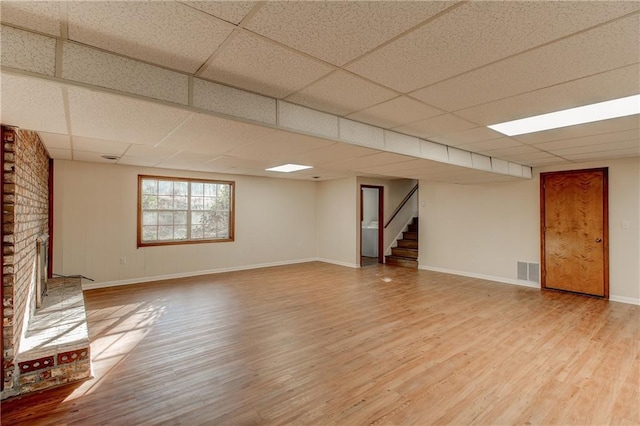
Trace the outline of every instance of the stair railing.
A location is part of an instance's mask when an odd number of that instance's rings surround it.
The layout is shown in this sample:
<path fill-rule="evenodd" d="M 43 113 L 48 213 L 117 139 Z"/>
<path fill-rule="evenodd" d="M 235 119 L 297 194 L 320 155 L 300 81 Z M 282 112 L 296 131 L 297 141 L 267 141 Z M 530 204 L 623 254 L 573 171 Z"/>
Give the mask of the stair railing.
<path fill-rule="evenodd" d="M 406 204 L 418 189 L 418 185 L 417 183 L 405 197 L 394 211 L 390 218 L 386 223 L 383 228 L 387 228 L 393 220 Z"/>

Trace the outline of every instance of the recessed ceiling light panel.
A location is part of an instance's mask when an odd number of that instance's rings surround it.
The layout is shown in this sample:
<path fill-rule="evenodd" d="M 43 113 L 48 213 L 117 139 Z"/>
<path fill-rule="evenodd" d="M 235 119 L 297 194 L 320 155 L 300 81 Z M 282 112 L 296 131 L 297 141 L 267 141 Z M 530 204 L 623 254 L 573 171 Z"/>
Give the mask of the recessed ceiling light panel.
<path fill-rule="evenodd" d="M 284 165 L 283 165 L 266 169 L 267 171 L 282 172 L 287 173 L 308 169 L 313 167 L 311 166 L 302 165 L 294 164 L 286 164 Z"/>
<path fill-rule="evenodd" d="M 508 136 L 513 136 L 592 122 L 638 114 L 640 114 L 640 95 L 631 96 L 550 113 L 530 117 L 486 126 L 492 129 Z"/>

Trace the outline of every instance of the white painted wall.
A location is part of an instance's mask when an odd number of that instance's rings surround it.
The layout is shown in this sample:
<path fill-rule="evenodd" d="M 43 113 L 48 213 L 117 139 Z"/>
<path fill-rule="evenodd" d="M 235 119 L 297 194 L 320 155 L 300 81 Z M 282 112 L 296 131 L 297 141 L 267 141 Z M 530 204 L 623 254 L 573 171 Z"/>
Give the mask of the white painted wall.
<path fill-rule="evenodd" d="M 55 160 L 54 233 L 54 273 L 65 275 L 81 274 L 94 279 L 97 283 L 132 281 L 154 277 L 188 275 L 203 272 L 309 260 L 317 258 L 316 223 L 316 183 L 303 181 L 180 171 Z M 137 204 L 137 174 L 145 174 L 231 180 L 236 182 L 235 242 L 136 248 Z M 122 257 L 126 258 L 126 264 L 121 264 Z"/>
<path fill-rule="evenodd" d="M 550 167 L 534 170 L 534 176 L 532 180 L 498 184 L 460 185 L 420 181 L 420 200 L 426 204 L 419 208 L 420 226 L 420 252 L 419 263 L 421 268 L 447 271 L 473 276 L 482 276 L 500 281 L 516 282 L 516 262 L 520 260 L 539 262 L 539 173 L 558 170 L 609 167 L 610 300 L 640 304 L 640 225 L 640 158 L 625 159 L 578 164 L 567 167 Z M 629 229 L 622 229 L 622 221 L 629 221 Z"/>
<path fill-rule="evenodd" d="M 317 225 L 318 257 L 324 261 L 352 267 L 359 267 L 359 239 L 360 225 L 359 202 L 360 195 L 356 177 L 317 182 Z"/>

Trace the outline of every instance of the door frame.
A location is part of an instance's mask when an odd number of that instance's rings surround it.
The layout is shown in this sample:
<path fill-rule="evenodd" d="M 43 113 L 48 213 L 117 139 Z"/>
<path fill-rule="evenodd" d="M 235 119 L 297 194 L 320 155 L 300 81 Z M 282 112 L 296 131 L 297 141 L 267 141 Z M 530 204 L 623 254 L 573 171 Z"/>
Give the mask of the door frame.
<path fill-rule="evenodd" d="M 602 172 L 603 176 L 603 196 L 603 269 L 604 293 L 603 298 L 609 300 L 609 214 L 608 191 L 608 167 L 597 168 L 572 170 L 568 170 L 540 173 L 540 250 L 541 255 L 540 259 L 541 273 L 541 289 L 557 290 L 546 286 L 546 257 L 545 234 L 545 183 L 547 177 L 565 174 L 577 174 L 589 172 Z"/>
<path fill-rule="evenodd" d="M 360 255 L 360 264 L 362 257 L 362 230 L 361 226 L 364 214 L 363 199 L 363 189 L 365 188 L 378 189 L 378 263 L 384 263 L 384 222 L 384 186 L 361 184 L 360 187 Z"/>

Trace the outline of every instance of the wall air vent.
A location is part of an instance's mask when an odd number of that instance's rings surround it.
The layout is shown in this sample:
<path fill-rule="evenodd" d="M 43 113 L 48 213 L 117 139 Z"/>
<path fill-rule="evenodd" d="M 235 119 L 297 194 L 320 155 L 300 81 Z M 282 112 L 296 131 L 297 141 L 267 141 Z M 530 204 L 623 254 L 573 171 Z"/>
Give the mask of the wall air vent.
<path fill-rule="evenodd" d="M 517 261 L 517 279 L 519 280 L 528 281 L 536 283 L 540 283 L 540 270 L 539 263 L 531 262 Z"/>

